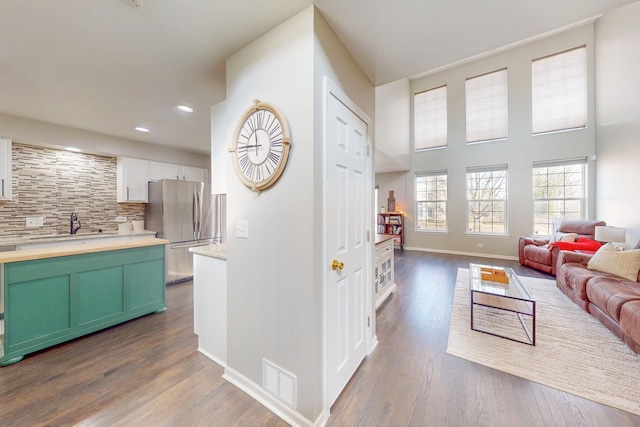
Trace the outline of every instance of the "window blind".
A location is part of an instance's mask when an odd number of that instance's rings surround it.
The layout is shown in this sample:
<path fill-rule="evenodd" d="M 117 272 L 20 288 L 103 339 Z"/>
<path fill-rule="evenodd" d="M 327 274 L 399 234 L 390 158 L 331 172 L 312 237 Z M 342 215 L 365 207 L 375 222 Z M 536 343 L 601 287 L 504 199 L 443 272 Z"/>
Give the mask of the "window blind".
<path fill-rule="evenodd" d="M 444 86 L 414 94 L 414 150 L 419 150 L 447 146 L 447 87 Z"/>
<path fill-rule="evenodd" d="M 579 157 L 577 158 L 563 159 L 559 160 L 537 161 L 533 161 L 533 168 L 553 167 L 570 165 L 583 164 L 587 163 L 587 157 Z"/>
<path fill-rule="evenodd" d="M 425 177 L 443 175 L 447 175 L 447 171 L 448 170 L 444 169 L 443 170 L 425 171 L 420 171 L 415 173 L 416 177 Z"/>
<path fill-rule="evenodd" d="M 497 71 L 467 79 L 465 84 L 466 102 L 466 137 L 468 143 L 502 139 L 507 138 L 507 69 Z"/>
<path fill-rule="evenodd" d="M 587 113 L 587 86 L 586 49 L 584 46 L 532 61 L 532 130 L 533 134 L 580 128 L 586 127 Z"/>

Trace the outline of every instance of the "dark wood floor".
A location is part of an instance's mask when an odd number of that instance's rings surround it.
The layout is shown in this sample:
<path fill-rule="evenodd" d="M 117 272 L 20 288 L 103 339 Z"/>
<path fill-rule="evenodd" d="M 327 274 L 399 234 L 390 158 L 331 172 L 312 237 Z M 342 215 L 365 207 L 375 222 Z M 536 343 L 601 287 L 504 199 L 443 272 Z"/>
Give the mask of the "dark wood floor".
<path fill-rule="evenodd" d="M 329 426 L 393 426 L 640 426 L 640 417 L 607 407 L 446 354 L 451 305 L 458 266 L 467 268 L 470 261 L 484 261 L 514 267 L 519 274 L 549 277 L 509 261 L 488 260 L 396 250 L 396 280 L 398 291 L 377 314 L 379 347 L 364 362 L 332 409 Z M 243 393 L 220 378 L 223 370 L 197 352 L 192 320 L 192 284 L 188 282 L 168 287 L 166 313 L 151 315 L 27 357 L 18 364 L 0 369 L 0 426 L 72 425 L 93 426 L 283 426 L 287 425 Z"/>

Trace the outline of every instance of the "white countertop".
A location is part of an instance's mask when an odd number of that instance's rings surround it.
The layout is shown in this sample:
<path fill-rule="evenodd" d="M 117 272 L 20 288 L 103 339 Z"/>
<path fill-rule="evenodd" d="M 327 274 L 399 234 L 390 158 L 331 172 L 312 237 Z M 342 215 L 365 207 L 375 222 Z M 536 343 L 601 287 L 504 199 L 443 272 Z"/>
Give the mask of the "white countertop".
<path fill-rule="evenodd" d="M 12 246 L 32 244 L 37 243 L 60 242 L 64 242 L 76 240 L 87 240 L 96 239 L 119 236 L 136 236 L 145 235 L 149 237 L 155 237 L 156 232 L 144 230 L 140 232 L 133 232 L 124 234 L 120 234 L 116 232 L 88 233 L 81 233 L 73 235 L 67 234 L 50 235 L 42 236 L 33 235 L 17 237 L 4 238 L 0 239 L 0 246 Z"/>
<path fill-rule="evenodd" d="M 190 248 L 189 251 L 195 254 L 205 256 L 222 260 L 227 260 L 226 243 L 217 243 L 209 245 L 202 246 L 198 246 Z"/>
<path fill-rule="evenodd" d="M 54 247 L 44 248 L 25 249 L 5 252 L 0 252 L 0 264 L 6 263 L 65 256 L 100 252 L 149 246 L 162 245 L 169 243 L 167 240 L 154 238 L 141 238 L 137 239 L 108 242 L 102 242 L 98 241 L 85 244 L 78 244 L 62 245 Z"/>
<path fill-rule="evenodd" d="M 376 234 L 375 243 L 375 245 L 377 245 L 385 242 L 394 238 L 395 236 L 396 235 L 384 234 Z"/>

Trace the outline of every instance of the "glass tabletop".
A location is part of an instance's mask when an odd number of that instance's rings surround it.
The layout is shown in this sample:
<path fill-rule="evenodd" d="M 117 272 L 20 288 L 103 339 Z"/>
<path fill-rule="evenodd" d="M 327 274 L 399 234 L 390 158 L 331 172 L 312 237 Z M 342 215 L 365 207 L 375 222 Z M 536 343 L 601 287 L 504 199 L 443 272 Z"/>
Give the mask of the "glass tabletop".
<path fill-rule="evenodd" d="M 533 299 L 521 283 L 518 277 L 512 269 L 508 267 L 501 267 L 470 263 L 470 280 L 469 282 L 470 290 L 489 294 L 529 300 Z"/>

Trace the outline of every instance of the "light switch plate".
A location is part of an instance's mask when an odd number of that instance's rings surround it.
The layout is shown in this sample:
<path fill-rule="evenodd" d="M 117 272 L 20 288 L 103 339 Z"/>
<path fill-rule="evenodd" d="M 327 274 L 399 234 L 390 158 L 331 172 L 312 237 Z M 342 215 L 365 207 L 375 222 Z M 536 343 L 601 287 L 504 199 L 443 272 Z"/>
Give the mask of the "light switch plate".
<path fill-rule="evenodd" d="M 241 238 L 248 239 L 248 221 L 246 220 L 237 220 L 236 235 L 237 238 Z"/>

